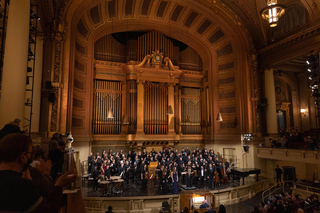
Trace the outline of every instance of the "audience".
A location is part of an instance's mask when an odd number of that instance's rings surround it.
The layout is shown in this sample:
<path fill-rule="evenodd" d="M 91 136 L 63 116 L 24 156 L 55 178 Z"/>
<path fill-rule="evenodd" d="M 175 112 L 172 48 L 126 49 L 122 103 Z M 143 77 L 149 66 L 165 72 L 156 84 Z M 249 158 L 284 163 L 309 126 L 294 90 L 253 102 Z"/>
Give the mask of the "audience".
<path fill-rule="evenodd" d="M 20 126 L 21 120 L 17 118 L 15 120 L 10 122 L 3 127 L 0 131 L 0 139 L 1 139 L 5 136 L 9 134 L 16 133 L 23 133 L 27 132 L 27 130 L 21 131 L 21 130 L 19 126 Z"/>
<path fill-rule="evenodd" d="M 303 136 L 298 128 L 292 128 L 288 130 L 282 127 L 279 131 L 279 137 L 278 141 L 271 138 L 268 140 L 271 142 L 271 146 L 277 148 L 281 148 L 279 147 L 286 148 L 294 148 L 299 149 L 303 148 L 304 149 L 319 150 L 318 141 L 314 138 L 313 138 L 309 135 Z"/>
<path fill-rule="evenodd" d="M 207 210 L 209 211 L 206 212 L 211 213 L 216 213 L 216 211 L 214 207 L 214 205 L 215 204 L 211 203 L 211 208 Z"/>
<path fill-rule="evenodd" d="M 51 188 L 47 199 L 43 198 L 33 182 L 28 167 L 33 160 L 32 141 L 29 137 L 18 133 L 10 134 L 4 137 L 0 141 L 0 191 L 6 193 L 1 193 L 0 198 L 0 212 L 44 212 L 48 213 L 55 212 L 59 212 L 61 208 L 62 188 L 68 185 L 76 179 L 76 172 L 74 171 L 67 172 L 57 179 L 55 185 Z"/>
<path fill-rule="evenodd" d="M 291 196 L 290 192 L 282 192 L 273 196 L 273 195 L 268 198 L 267 204 L 266 204 L 262 202 L 259 204 L 259 212 L 266 213 L 264 212 L 271 213 L 293 213 L 302 212 L 300 213 L 309 212 L 319 212 L 319 208 L 320 204 L 318 200 L 318 196 L 316 195 L 312 195 L 305 200 L 299 200 L 299 195 Z"/>

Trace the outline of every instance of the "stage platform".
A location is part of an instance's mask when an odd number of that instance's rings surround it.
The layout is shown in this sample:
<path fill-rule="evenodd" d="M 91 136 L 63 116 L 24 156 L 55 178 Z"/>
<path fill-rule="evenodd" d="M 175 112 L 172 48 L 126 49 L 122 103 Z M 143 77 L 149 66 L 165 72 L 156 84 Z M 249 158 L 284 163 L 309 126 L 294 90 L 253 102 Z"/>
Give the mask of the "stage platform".
<path fill-rule="evenodd" d="M 82 193 L 83 197 L 122 197 L 143 196 L 151 196 L 164 195 L 168 195 L 172 194 L 170 189 L 167 194 L 163 194 L 160 188 L 159 183 L 158 184 L 156 183 L 151 189 L 149 185 L 147 186 L 150 188 L 146 189 L 142 188 L 142 183 L 140 182 L 129 182 L 129 184 L 123 182 L 122 186 L 121 190 L 122 188 L 123 193 L 121 195 L 120 193 L 116 194 L 109 194 L 106 196 L 101 196 L 100 187 L 97 191 L 93 191 L 93 189 L 91 185 L 92 183 L 89 184 L 89 188 L 86 183 L 86 187 L 82 187 Z M 236 187 L 243 186 L 251 185 L 255 183 L 256 183 L 255 178 L 250 176 L 246 178 L 245 179 L 245 185 L 239 184 L 235 182 L 233 183 L 231 179 L 228 183 L 222 184 L 218 187 L 219 186 L 209 191 L 216 192 L 223 190 L 228 190 Z M 195 185 L 196 186 L 190 187 L 188 188 L 184 185 L 179 184 L 180 191 L 183 190 L 194 190 L 199 189 L 199 185 L 198 180 Z M 263 176 L 260 180 L 264 180 Z M 208 185 L 204 188 L 208 189 Z"/>
<path fill-rule="evenodd" d="M 91 186 L 82 188 L 83 199 L 86 208 L 86 212 L 104 212 L 110 204 L 114 207 L 114 212 L 141 212 L 148 213 L 159 212 L 162 202 L 168 202 L 172 212 L 180 212 L 180 194 L 173 194 L 169 192 L 168 194 L 162 194 L 159 185 L 155 184 L 153 188 L 143 189 L 141 183 L 131 183 L 129 184 L 123 183 L 122 189 L 124 193 L 120 194 L 109 195 L 105 197 L 102 197 L 100 191 L 93 191 Z M 215 206 L 222 204 L 228 205 L 237 203 L 252 198 L 258 193 L 268 188 L 272 185 L 271 181 L 262 177 L 257 183 L 254 177 L 248 176 L 250 177 L 245 178 L 245 185 L 233 184 L 231 179 L 227 184 L 223 184 L 219 187 L 210 191 L 215 197 Z M 180 188 L 180 192 L 186 189 Z M 195 190 L 198 188 L 194 188 L 191 190 Z"/>

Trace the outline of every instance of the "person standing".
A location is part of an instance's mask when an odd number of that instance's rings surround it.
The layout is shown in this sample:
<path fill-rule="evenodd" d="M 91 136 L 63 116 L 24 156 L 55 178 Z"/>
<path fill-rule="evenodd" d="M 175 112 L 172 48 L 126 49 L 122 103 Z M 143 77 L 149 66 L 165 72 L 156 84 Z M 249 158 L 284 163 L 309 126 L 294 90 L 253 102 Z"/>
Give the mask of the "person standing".
<path fill-rule="evenodd" d="M 279 183 L 280 181 L 281 185 L 283 185 L 281 179 L 282 171 L 280 167 L 279 169 L 279 165 L 277 165 L 275 170 L 276 174 L 277 185 L 279 186 L 278 182 Z"/>
<path fill-rule="evenodd" d="M 178 173 L 177 175 L 176 167 L 173 167 L 173 170 L 171 174 L 172 182 L 172 192 L 173 194 L 177 194 L 179 193 L 178 188 Z"/>
<path fill-rule="evenodd" d="M 92 168 L 93 162 L 93 156 L 92 151 L 88 157 L 88 173 L 89 175 L 92 171 L 92 170 L 93 166 Z"/>
<path fill-rule="evenodd" d="M 93 189 L 95 192 L 98 188 L 98 184 L 99 174 L 98 168 L 99 167 L 95 166 L 95 170 L 92 172 L 93 182 Z"/>

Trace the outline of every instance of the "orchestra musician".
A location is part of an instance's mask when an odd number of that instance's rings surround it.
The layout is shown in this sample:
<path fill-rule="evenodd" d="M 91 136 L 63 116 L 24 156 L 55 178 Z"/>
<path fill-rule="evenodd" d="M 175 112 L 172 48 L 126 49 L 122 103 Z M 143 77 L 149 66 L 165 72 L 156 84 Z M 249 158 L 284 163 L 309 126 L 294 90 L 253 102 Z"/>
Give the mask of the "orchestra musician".
<path fill-rule="evenodd" d="M 108 165 L 107 163 L 106 168 L 104 171 L 105 180 L 110 180 L 111 174 L 111 172 L 109 164 Z"/>

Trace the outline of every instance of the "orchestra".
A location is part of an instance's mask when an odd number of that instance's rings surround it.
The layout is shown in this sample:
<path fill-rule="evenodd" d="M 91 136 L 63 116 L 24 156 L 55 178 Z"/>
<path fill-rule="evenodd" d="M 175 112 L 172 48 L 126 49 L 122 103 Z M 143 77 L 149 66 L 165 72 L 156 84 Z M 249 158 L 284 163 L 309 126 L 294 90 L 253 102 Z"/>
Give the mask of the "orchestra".
<path fill-rule="evenodd" d="M 169 191 L 169 188 L 176 192 L 178 184 L 189 189 L 193 187 L 215 189 L 222 183 L 227 183 L 230 178 L 229 174 L 234 167 L 234 163 L 230 163 L 229 160 L 220 159 L 215 154 L 213 149 L 208 150 L 204 148 L 201 150 L 198 148 L 192 152 L 187 146 L 186 149 L 182 148 L 180 152 L 171 148 L 165 148 L 156 152 L 153 148 L 149 153 L 144 149 L 136 153 L 134 149 L 130 151 L 125 155 L 121 149 L 120 152 L 107 151 L 103 150 L 101 156 L 98 151 L 94 156 L 91 152 L 88 158 L 88 171 L 94 179 L 93 189 L 97 190 L 98 184 L 98 180 L 104 181 L 115 181 L 119 183 L 125 182 L 127 185 L 135 183 L 141 186 L 142 191 L 152 188 L 157 180 L 159 191 L 166 195 Z M 154 168 L 150 167 L 154 164 Z M 180 184 L 177 180 L 181 180 Z"/>

